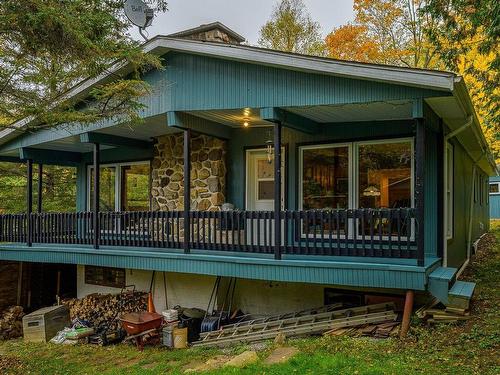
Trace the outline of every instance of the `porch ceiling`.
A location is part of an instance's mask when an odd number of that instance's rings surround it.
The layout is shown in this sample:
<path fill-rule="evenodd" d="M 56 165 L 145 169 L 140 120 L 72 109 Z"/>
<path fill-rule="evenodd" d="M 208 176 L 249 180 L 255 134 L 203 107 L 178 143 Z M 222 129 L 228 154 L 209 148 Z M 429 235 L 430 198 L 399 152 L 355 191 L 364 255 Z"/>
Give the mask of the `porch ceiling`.
<path fill-rule="evenodd" d="M 296 114 L 310 119 L 319 123 L 350 122 L 385 120 L 398 120 L 412 118 L 412 101 L 393 101 L 391 102 L 378 102 L 366 104 L 354 104 L 330 106 L 298 107 L 289 107 L 284 109 Z"/>
<path fill-rule="evenodd" d="M 355 122 L 364 121 L 391 120 L 398 120 L 412 118 L 412 101 L 392 101 L 390 102 L 378 102 L 358 104 L 316 106 L 304 107 L 284 107 L 283 109 L 319 123 Z M 271 123 L 260 118 L 259 109 L 253 108 L 243 108 L 241 109 L 198 111 L 191 111 L 186 113 L 208 120 L 235 128 L 241 127 L 244 121 L 247 119 L 251 127 L 271 126 Z"/>
<path fill-rule="evenodd" d="M 177 129 L 169 128 L 167 125 L 166 115 L 164 114 L 145 119 L 143 123 L 132 125 L 126 123 L 93 131 L 93 132 L 106 134 L 147 141 L 154 137 L 171 133 L 177 132 Z M 83 128 L 76 134 L 68 134 L 68 136 L 45 142 L 40 143 L 32 146 L 33 148 L 40 149 L 86 153 L 92 152 L 93 148 L 92 144 L 80 142 L 80 134 L 85 133 L 88 129 Z M 19 149 L 17 149 L 5 155 L 14 156 L 19 156 Z M 114 146 L 106 145 L 102 144 L 100 149 L 105 150 L 115 148 Z"/>

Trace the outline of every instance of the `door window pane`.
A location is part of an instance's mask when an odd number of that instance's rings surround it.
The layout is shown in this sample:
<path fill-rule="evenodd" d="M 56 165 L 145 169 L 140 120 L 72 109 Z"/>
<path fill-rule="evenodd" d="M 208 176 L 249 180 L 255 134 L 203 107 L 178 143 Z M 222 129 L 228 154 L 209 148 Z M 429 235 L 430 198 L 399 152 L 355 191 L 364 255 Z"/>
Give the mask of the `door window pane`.
<path fill-rule="evenodd" d="M 258 181 L 258 200 L 273 200 L 274 198 L 274 180 L 270 181 Z"/>
<path fill-rule="evenodd" d="M 368 144 L 359 146 L 359 173 L 358 177 L 359 181 L 359 201 L 358 203 L 360 208 L 387 208 L 412 207 L 411 197 L 412 185 L 411 165 L 412 159 L 412 151 L 410 142 L 402 143 Z"/>
<path fill-rule="evenodd" d="M 149 196 L 150 166 L 147 164 L 141 164 L 137 165 L 121 166 L 121 211 L 145 211 L 149 210 Z"/>
<path fill-rule="evenodd" d="M 115 193 L 116 185 L 116 167 L 102 167 L 100 170 L 100 211 L 115 211 L 116 201 L 116 191 Z M 93 168 L 90 168 L 90 207 L 92 207 L 93 198 L 94 194 L 94 177 Z"/>

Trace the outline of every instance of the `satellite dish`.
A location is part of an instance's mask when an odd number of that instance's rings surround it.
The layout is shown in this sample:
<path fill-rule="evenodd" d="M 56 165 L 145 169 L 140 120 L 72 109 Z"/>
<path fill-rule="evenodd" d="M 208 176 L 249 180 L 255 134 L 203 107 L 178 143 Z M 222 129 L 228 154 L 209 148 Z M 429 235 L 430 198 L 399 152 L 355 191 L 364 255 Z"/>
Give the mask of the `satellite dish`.
<path fill-rule="evenodd" d="M 124 11 L 126 16 L 131 23 L 139 27 L 139 31 L 143 37 L 147 40 L 147 38 L 143 35 L 142 30 L 151 25 L 154 17 L 154 11 L 146 5 L 144 1 L 140 0 L 126 0 L 124 4 Z"/>

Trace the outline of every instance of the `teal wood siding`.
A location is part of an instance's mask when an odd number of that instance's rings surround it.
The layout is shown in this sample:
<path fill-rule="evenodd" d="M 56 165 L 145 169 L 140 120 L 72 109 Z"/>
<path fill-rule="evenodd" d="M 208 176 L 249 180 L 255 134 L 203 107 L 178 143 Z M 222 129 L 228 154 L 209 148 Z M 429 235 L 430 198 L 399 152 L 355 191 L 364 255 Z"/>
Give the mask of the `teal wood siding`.
<path fill-rule="evenodd" d="M 438 163 L 437 156 L 437 139 L 436 134 L 431 130 L 426 130 L 426 138 L 425 171 L 424 182 L 425 186 L 424 193 L 424 211 L 425 251 L 426 255 L 437 255 L 438 215 L 438 182 L 437 167 Z"/>
<path fill-rule="evenodd" d="M 500 219 L 500 194 L 490 194 L 489 196 L 490 218 L 493 219 Z M 498 176 L 494 176 L 496 177 L 490 177 L 489 182 L 500 182 L 500 177 Z"/>
<path fill-rule="evenodd" d="M 413 99 L 431 96 L 446 96 L 443 92 L 397 85 L 308 73 L 271 67 L 185 54 L 174 53 L 166 56 L 168 81 L 173 83 L 173 110 L 203 110 L 229 108 L 234 109 L 248 107 L 259 108 L 263 107 L 325 105 Z"/>
<path fill-rule="evenodd" d="M 473 166 L 473 162 L 461 145 L 455 138 L 450 141 L 454 149 L 454 191 L 453 238 L 448 241 L 448 266 L 458 267 L 466 260 L 469 223 L 470 205 L 471 194 L 474 194 L 474 185 L 476 186 L 476 191 L 473 206 L 472 237 L 472 242 L 489 229 L 489 209 L 487 201 L 486 181 L 487 177 L 481 169 L 477 168 L 477 177 L 478 181 L 482 181 L 482 188 L 479 183 L 472 185 Z"/>
<path fill-rule="evenodd" d="M 425 162 L 425 173 L 424 180 L 425 187 L 424 200 L 425 222 L 424 226 L 425 236 L 425 254 L 436 256 L 443 245 L 437 243 L 438 233 L 438 205 L 442 203 L 442 196 L 443 192 L 438 190 L 443 180 L 443 176 L 438 174 L 442 167 L 438 169 L 439 163 L 442 166 L 443 161 L 438 159 L 438 148 L 442 147 L 442 139 L 440 122 L 439 118 L 426 103 L 422 103 L 422 112 L 427 130 L 425 136 L 426 147 Z"/>
<path fill-rule="evenodd" d="M 199 110 L 274 107 L 345 104 L 388 101 L 395 100 L 418 100 L 426 97 L 451 95 L 449 93 L 400 85 L 382 83 L 294 71 L 284 69 L 180 53 L 170 53 L 164 56 L 165 69 L 160 71 L 156 70 L 146 73 L 143 78 L 151 85 L 151 93 L 140 100 L 146 107 L 139 113 L 145 118 L 163 114 L 169 111 L 194 111 Z M 116 124 L 110 120 L 92 124 L 65 124 L 57 129 L 47 129 L 23 135 L 0 147 L 0 151 L 14 150 L 20 147 L 28 147 L 82 133 L 110 127 Z"/>
<path fill-rule="evenodd" d="M 298 148 L 301 144 L 328 143 L 373 139 L 405 137 L 413 136 L 413 120 L 391 121 L 348 123 L 340 123 L 325 125 L 321 133 L 312 135 L 303 133 L 286 128 L 283 129 L 282 139 L 287 151 L 286 158 L 286 204 L 286 209 L 298 209 L 298 165 L 299 161 Z M 245 190 L 245 152 L 247 148 L 265 147 L 265 143 L 269 136 L 269 129 L 261 128 L 249 128 L 245 129 L 234 129 L 232 137 L 228 145 L 228 163 L 227 200 L 239 208 L 245 208 L 244 198 Z"/>
<path fill-rule="evenodd" d="M 369 287 L 376 288 L 426 290 L 427 276 L 437 265 L 437 259 L 426 259 L 425 267 L 417 267 L 414 260 L 400 260 L 402 264 L 385 264 L 380 260 L 356 260 L 338 258 L 320 261 L 296 259 L 290 256 L 278 261 L 268 257 L 245 257 L 228 253 L 194 251 L 190 254 L 183 254 L 182 250 L 174 249 L 163 249 L 159 252 L 152 249 L 130 248 L 101 248 L 97 250 L 75 246 L 63 247 L 59 245 L 39 247 L 10 247 L 0 244 L 0 259 L 33 262 L 81 264 L 123 268 L 224 276 L 251 279 L 296 282 L 301 282 L 354 287 Z"/>

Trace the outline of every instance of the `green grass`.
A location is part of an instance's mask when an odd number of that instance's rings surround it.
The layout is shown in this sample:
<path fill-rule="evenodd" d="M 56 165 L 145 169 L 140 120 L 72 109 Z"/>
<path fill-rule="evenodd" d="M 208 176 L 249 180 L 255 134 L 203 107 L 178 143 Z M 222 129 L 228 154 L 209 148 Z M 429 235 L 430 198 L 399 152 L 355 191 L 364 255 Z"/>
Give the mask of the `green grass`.
<path fill-rule="evenodd" d="M 403 340 L 396 339 L 378 340 L 363 338 L 339 337 L 312 338 L 300 340 L 292 340 L 288 343 L 300 349 L 300 353 L 284 364 L 266 366 L 260 361 L 242 370 L 227 368 L 215 370 L 206 374 L 407 374 L 411 373 L 432 374 L 500 374 L 500 274 L 500 221 L 492 223 L 492 235 L 488 236 L 478 254 L 472 261 L 463 278 L 473 280 L 478 283 L 472 307 L 473 318 L 465 323 L 428 327 L 415 319 L 408 337 Z M 192 367 L 222 353 L 226 354 L 237 354 L 248 348 L 241 346 L 225 350 L 209 349 L 195 349 L 172 351 L 148 347 L 142 354 L 130 346 L 122 345 L 101 348 L 88 345 L 68 346 L 37 344 L 26 344 L 19 340 L 0 343 L 0 373 L 25 374 L 148 374 L 183 373 L 186 368 Z M 270 343 L 267 348 L 259 352 L 259 358 L 264 359 L 273 347 Z"/>

